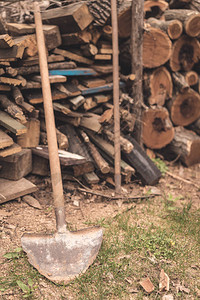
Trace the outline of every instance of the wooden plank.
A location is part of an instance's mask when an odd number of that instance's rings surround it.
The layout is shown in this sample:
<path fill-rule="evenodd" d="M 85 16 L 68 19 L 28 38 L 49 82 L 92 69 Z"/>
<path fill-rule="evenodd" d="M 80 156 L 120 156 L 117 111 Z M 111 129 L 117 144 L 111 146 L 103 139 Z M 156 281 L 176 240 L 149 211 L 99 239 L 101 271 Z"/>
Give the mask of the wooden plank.
<path fill-rule="evenodd" d="M 29 148 L 38 146 L 40 141 L 40 122 L 38 119 L 30 118 L 26 124 L 27 130 L 28 131 L 24 134 L 17 137 L 17 142 L 21 147 L 25 148 Z"/>
<path fill-rule="evenodd" d="M 44 103 L 43 102 L 43 96 L 41 91 L 39 90 L 36 90 L 29 92 L 24 95 L 27 100 L 32 104 Z M 66 98 L 66 94 L 57 90 L 52 90 L 52 100 L 57 100 L 64 99 Z"/>
<path fill-rule="evenodd" d="M 24 178 L 19 179 L 21 180 L 13 181 L 1 178 L 0 179 L 0 204 L 4 203 L 6 202 L 17 198 L 34 192 L 37 191 L 37 186 L 32 183 L 26 179 Z"/>
<path fill-rule="evenodd" d="M 83 177 L 88 184 L 97 184 L 99 181 L 99 177 L 93 172 L 89 172 L 91 173 L 87 173 L 83 174 Z"/>
<path fill-rule="evenodd" d="M 8 85 L 4 84 L 0 84 L 0 91 L 11 91 L 11 87 Z"/>
<path fill-rule="evenodd" d="M 98 87 L 103 85 L 106 84 L 106 80 L 101 78 L 93 78 L 91 79 L 83 79 L 82 78 L 81 83 L 84 85 L 89 88 Z"/>
<path fill-rule="evenodd" d="M 91 113 L 86 113 L 81 119 L 80 125 L 85 128 L 89 129 L 95 132 L 99 132 L 101 129 L 101 125 L 99 121 L 100 117 L 101 116 Z"/>
<path fill-rule="evenodd" d="M 72 107 L 75 111 L 77 109 L 85 102 L 85 98 L 82 96 L 80 95 L 76 97 L 70 99 L 69 101 L 72 105 Z"/>
<path fill-rule="evenodd" d="M 60 83 L 65 82 L 67 81 L 67 77 L 62 75 L 49 75 L 49 80 L 51 84 L 54 83 Z M 32 80 L 38 82 L 42 83 L 41 82 L 41 77 L 40 75 L 36 75 L 32 77 Z"/>
<path fill-rule="evenodd" d="M 71 60 L 74 61 L 81 63 L 90 65 L 93 64 L 93 60 L 91 60 L 80 55 L 78 55 L 75 53 L 69 51 L 56 48 L 53 52 L 56 54 L 62 55 L 62 56 L 66 57 Z"/>
<path fill-rule="evenodd" d="M 10 23 L 6 23 L 6 27 L 9 33 L 13 36 L 23 35 L 27 34 L 31 34 L 35 33 L 35 28 L 29 24 Z"/>
<path fill-rule="evenodd" d="M 110 54 L 96 54 L 94 58 L 96 60 L 111 60 L 112 59 L 112 55 Z"/>
<path fill-rule="evenodd" d="M 93 17 L 92 16 L 89 12 L 87 5 L 83 2 L 78 2 L 80 3 L 73 3 L 66 6 L 61 6 L 63 7 L 56 8 L 42 12 L 42 17 L 43 23 L 53 24 L 54 25 L 58 25 L 60 29 L 61 33 L 68 33 L 77 32 L 81 30 L 83 30 L 93 21 Z"/>
<path fill-rule="evenodd" d="M 83 94 L 81 95 L 86 95 L 99 93 L 113 90 L 113 83 L 109 83 L 111 84 L 107 84 L 102 86 L 91 88 L 86 89 L 81 92 Z M 121 88 L 125 87 L 125 83 L 124 82 L 120 82 L 119 87 Z"/>
<path fill-rule="evenodd" d="M 14 143 L 14 144 L 4 149 L 0 150 L 0 157 L 6 157 L 16 153 L 20 152 L 22 148 L 18 144 Z"/>
<path fill-rule="evenodd" d="M 14 119 L 8 115 L 8 114 L 2 111 L 0 111 L 0 125 L 1 125 L 5 128 L 17 135 L 19 135 L 23 134 L 27 132 L 27 128 L 19 122 Z"/>
<path fill-rule="evenodd" d="M 21 84 L 21 80 L 15 79 L 16 78 L 4 77 L 1 76 L 0 79 L 0 83 L 11 85 L 12 85 L 16 86 Z"/>
<path fill-rule="evenodd" d="M 4 60 L 8 59 L 9 62 L 9 60 L 13 61 L 11 60 L 18 58 L 22 59 L 22 58 L 24 51 L 24 46 L 22 46 L 14 45 L 14 46 L 8 49 L 6 49 L 0 48 L 0 59 Z"/>
<path fill-rule="evenodd" d="M 56 84 L 55 87 L 57 89 L 61 92 L 65 93 L 66 97 L 77 96 L 81 94 L 81 92 L 76 85 L 70 82 L 65 82 L 67 83 L 60 84 Z"/>
<path fill-rule="evenodd" d="M 68 69 L 64 70 L 66 69 L 56 70 L 50 70 L 49 73 L 51 75 L 56 75 L 73 76 L 88 76 L 90 75 L 95 76 L 99 74 L 94 70 L 89 68 L 78 68 L 76 69 Z"/>
<path fill-rule="evenodd" d="M 14 45 L 14 41 L 13 41 L 12 37 L 7 34 L 2 34 L 4 35 L 0 35 L 0 48 L 9 48 L 13 46 Z"/>
<path fill-rule="evenodd" d="M 0 149 L 5 148 L 10 146 L 14 143 L 12 138 L 4 132 L 5 131 L 0 130 Z"/>
<path fill-rule="evenodd" d="M 70 166 L 82 164 L 86 162 L 86 160 L 84 157 L 77 154 L 72 153 L 67 151 L 61 150 L 59 148 L 58 153 L 61 165 L 66 166 Z M 46 159 L 49 159 L 48 147 L 43 146 L 39 146 L 37 147 L 32 149 L 33 154 L 40 156 Z"/>
<path fill-rule="evenodd" d="M 22 149 L 21 151 L 17 153 L 4 158 L 0 158 L 0 163 L 2 167 L 0 171 L 0 177 L 3 178 L 11 180 L 18 180 L 30 173 L 32 169 L 32 153 L 31 149 Z"/>

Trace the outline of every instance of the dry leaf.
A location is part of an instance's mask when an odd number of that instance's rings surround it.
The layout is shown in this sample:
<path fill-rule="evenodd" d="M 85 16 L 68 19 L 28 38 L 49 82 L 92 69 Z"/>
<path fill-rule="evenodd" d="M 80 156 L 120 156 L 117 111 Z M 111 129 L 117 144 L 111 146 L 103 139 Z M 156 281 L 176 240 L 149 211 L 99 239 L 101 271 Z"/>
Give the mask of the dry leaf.
<path fill-rule="evenodd" d="M 154 289 L 154 286 L 149 278 L 147 278 L 149 277 L 145 278 L 140 281 L 140 285 L 142 286 L 147 293 L 151 293 Z"/>
<path fill-rule="evenodd" d="M 37 200 L 33 197 L 29 195 L 25 195 L 27 196 L 22 197 L 22 200 L 28 204 L 29 205 L 33 207 L 38 209 L 42 209 L 42 208 L 38 200 Z"/>
<path fill-rule="evenodd" d="M 170 295 L 164 295 L 162 298 L 162 300 L 174 300 L 174 298 L 172 294 L 168 294 Z"/>
<path fill-rule="evenodd" d="M 162 291 L 169 291 L 169 278 L 167 274 L 165 273 L 163 269 L 162 268 L 160 275 L 159 290 Z"/>

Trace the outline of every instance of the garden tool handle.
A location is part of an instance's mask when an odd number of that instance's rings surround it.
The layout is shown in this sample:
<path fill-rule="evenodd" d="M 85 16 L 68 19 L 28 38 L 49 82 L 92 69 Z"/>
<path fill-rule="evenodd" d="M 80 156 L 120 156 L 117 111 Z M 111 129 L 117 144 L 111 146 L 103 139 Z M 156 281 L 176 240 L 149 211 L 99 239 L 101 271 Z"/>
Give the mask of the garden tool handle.
<path fill-rule="evenodd" d="M 47 62 L 46 49 L 42 24 L 42 20 L 40 12 L 40 8 L 38 3 L 34 1 L 34 14 L 36 30 L 37 45 L 38 49 L 40 70 L 42 84 L 42 88 L 44 107 L 48 146 L 50 166 L 52 186 L 53 190 L 54 205 L 56 218 L 57 231 L 59 232 L 66 231 L 65 213 L 64 204 L 64 199 L 61 172 L 58 150 L 56 133 L 54 113 L 53 109 L 51 89 L 50 85 L 49 76 L 48 66 Z"/>

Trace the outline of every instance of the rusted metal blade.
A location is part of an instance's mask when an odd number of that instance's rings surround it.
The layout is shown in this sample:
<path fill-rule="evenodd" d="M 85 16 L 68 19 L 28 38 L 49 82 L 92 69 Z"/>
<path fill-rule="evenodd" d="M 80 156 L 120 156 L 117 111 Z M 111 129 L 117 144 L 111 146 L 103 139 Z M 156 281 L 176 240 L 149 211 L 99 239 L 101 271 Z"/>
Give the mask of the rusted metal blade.
<path fill-rule="evenodd" d="M 29 262 L 43 275 L 52 281 L 58 283 L 67 283 L 82 273 L 84 273 L 93 262 L 97 255 L 101 245 L 103 236 L 103 232 L 101 228 L 97 227 L 93 227 L 74 232 L 56 233 L 52 235 L 42 234 L 24 234 L 21 239 L 22 246 L 23 250 L 27 253 Z"/>

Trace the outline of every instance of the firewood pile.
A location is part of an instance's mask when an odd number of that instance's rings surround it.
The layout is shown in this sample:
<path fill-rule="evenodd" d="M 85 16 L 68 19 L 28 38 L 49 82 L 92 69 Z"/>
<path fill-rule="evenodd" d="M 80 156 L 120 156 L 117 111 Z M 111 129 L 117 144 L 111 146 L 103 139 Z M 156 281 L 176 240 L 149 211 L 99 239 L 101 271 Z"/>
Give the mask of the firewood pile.
<path fill-rule="evenodd" d="M 92 0 L 87 2 L 67 1 L 43 1 L 41 8 L 53 102 L 57 132 L 58 145 L 63 177 L 71 176 L 84 178 L 87 183 L 92 184 L 104 180 L 114 186 L 114 130 L 112 88 L 112 28 L 110 24 L 110 1 L 106 0 L 100 2 Z M 200 162 L 199 148 L 200 142 L 200 103 L 198 66 L 200 54 L 199 42 L 200 26 L 199 1 L 185 1 L 146 1 L 144 5 L 145 11 L 145 19 L 143 39 L 143 67 L 144 105 L 142 138 L 146 148 L 176 153 L 187 166 Z M 12 180 L 18 180 L 29 173 L 45 176 L 49 174 L 48 154 L 41 85 L 34 20 L 30 1 L 18 1 L 13 0 L 2 5 L 3 13 L 0 19 L 0 149 L 0 177 Z M 130 111 L 135 99 L 131 96 L 131 86 L 135 78 L 130 69 L 131 0 L 124 3 L 119 1 L 118 15 L 120 50 L 120 99 L 121 137 L 120 141 L 122 154 L 121 169 L 123 182 L 127 183 L 138 177 L 146 184 L 155 184 L 161 178 L 161 173 L 134 139 L 133 133 L 136 116 Z M 4 17 L 9 7 L 14 13 Z"/>

